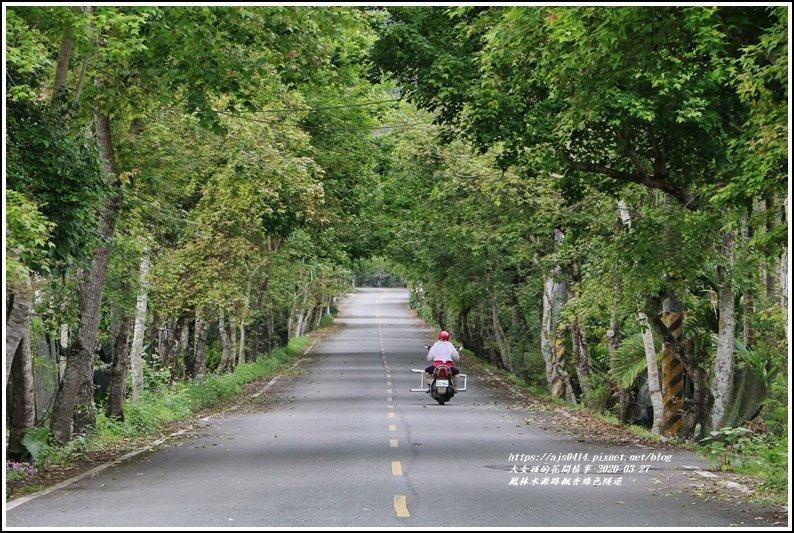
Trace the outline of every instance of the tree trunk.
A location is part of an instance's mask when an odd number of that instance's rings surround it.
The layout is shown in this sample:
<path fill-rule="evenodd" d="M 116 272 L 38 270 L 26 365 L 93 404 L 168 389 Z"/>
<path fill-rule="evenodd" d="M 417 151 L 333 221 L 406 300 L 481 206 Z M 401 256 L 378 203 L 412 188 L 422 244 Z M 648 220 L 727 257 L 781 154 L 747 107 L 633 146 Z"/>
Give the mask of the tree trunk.
<path fill-rule="evenodd" d="M 139 272 L 139 293 L 137 298 L 134 330 L 131 351 L 129 356 L 131 365 L 132 375 L 132 393 L 131 398 L 133 403 L 138 403 L 142 397 L 144 386 L 143 364 L 142 360 L 143 346 L 147 313 L 148 285 L 148 274 L 150 266 L 149 251 L 146 249 L 141 257 Z"/>
<path fill-rule="evenodd" d="M 751 350 L 755 343 L 755 331 L 752 325 L 751 318 L 755 311 L 755 305 L 754 296 L 751 290 L 747 290 L 743 292 L 742 329 L 742 338 L 745 346 Z"/>
<path fill-rule="evenodd" d="M 647 315 L 643 312 L 639 312 L 638 317 L 641 329 L 646 360 L 649 395 L 651 400 L 653 411 L 653 419 L 652 432 L 656 434 L 660 434 L 663 421 L 664 405 L 663 396 L 660 384 L 656 353 L 651 329 Z"/>
<path fill-rule="evenodd" d="M 584 398 L 589 396 L 590 356 L 587 342 L 582 332 L 578 322 L 578 318 L 576 318 L 571 325 L 572 346 L 574 347 L 574 353 L 576 357 L 576 368 L 577 374 Z"/>
<path fill-rule="evenodd" d="M 610 319 L 610 326 L 607 332 L 608 344 L 608 349 L 610 357 L 610 367 L 614 367 L 614 360 L 616 351 L 620 343 L 619 304 L 622 293 L 622 281 L 616 272 L 613 284 L 613 295 Z M 625 424 L 630 422 L 631 396 L 631 389 L 623 387 L 613 382 L 612 386 L 616 388 L 618 393 L 618 417 L 621 422 Z"/>
<path fill-rule="evenodd" d="M 783 251 L 780 264 L 780 279 L 781 295 L 780 302 L 787 324 L 786 330 L 787 340 L 788 341 L 789 330 L 788 299 L 788 247 L 788 240 L 783 246 Z M 790 200 L 787 195 L 785 202 L 785 220 L 787 227 L 789 223 L 789 204 Z"/>
<path fill-rule="evenodd" d="M 220 309 L 219 316 L 219 332 L 222 343 L 222 357 L 216 370 L 216 374 L 221 374 L 226 371 L 228 365 L 229 367 L 230 349 L 230 344 L 228 332 L 225 319 L 225 313 L 223 309 Z"/>
<path fill-rule="evenodd" d="M 159 362 L 160 368 L 167 368 L 169 371 L 169 382 L 174 382 L 174 375 L 179 375 L 176 369 L 177 363 L 177 353 L 179 341 L 177 334 L 179 323 L 176 319 L 164 321 L 158 330 L 158 345 Z"/>
<path fill-rule="evenodd" d="M 294 311 L 291 311 L 288 316 L 287 321 L 287 327 L 288 335 L 291 337 L 297 336 L 293 334 L 293 333 L 295 326 L 296 321 L 296 317 L 294 315 Z"/>
<path fill-rule="evenodd" d="M 570 380 L 569 375 L 565 369 L 567 359 L 566 355 L 564 342 L 565 334 L 565 325 L 560 321 L 558 321 L 555 333 L 555 351 L 554 374 L 552 389 L 552 395 L 560 399 L 564 399 L 570 403 L 575 404 L 576 400 Z"/>
<path fill-rule="evenodd" d="M 63 379 L 60 384 L 53 408 L 51 430 L 55 440 L 63 443 L 71 440 L 73 431 L 79 434 L 96 423 L 92 416 L 93 404 L 93 359 L 97 341 L 101 307 L 108 262 L 117 219 L 121 207 L 122 195 L 118 180 L 118 173 L 112 141 L 110 124 L 108 116 L 96 109 L 94 115 L 97 139 L 106 177 L 111 186 L 111 190 L 105 200 L 99 215 L 98 244 L 94 251 L 89 270 L 78 272 L 78 301 L 80 318 L 78 332 L 70 350 Z M 75 416 L 79 390 L 83 390 L 80 398 L 85 402 L 80 409 L 83 414 L 78 422 Z M 90 396 L 86 392 L 87 388 L 91 390 Z"/>
<path fill-rule="evenodd" d="M 130 318 L 126 312 L 122 311 L 123 314 L 121 318 L 119 331 L 115 340 L 112 367 L 110 390 L 106 408 L 106 417 L 124 421 L 123 406 L 127 383 L 129 352 L 129 332 L 131 324 Z"/>
<path fill-rule="evenodd" d="M 207 326 L 202 317 L 202 312 L 197 309 L 196 314 L 194 333 L 194 357 L 195 379 L 202 382 L 205 378 L 207 370 L 206 362 L 206 354 Z"/>
<path fill-rule="evenodd" d="M 324 313 L 324 306 L 321 302 L 315 309 L 314 323 L 313 324 L 312 330 L 316 330 L 319 329 Z"/>
<path fill-rule="evenodd" d="M 743 308 L 742 311 L 742 338 L 745 345 L 750 348 L 755 344 L 755 333 L 753 328 L 751 319 L 755 311 L 755 300 L 753 291 L 749 289 L 743 292 L 742 299 Z M 742 245 L 746 246 L 752 236 L 752 230 L 746 214 L 742 216 L 741 237 Z"/>
<path fill-rule="evenodd" d="M 499 351 L 501 364 L 503 368 L 512 371 L 512 367 L 510 359 L 510 349 L 499 318 L 499 312 L 495 298 L 492 298 L 491 311 L 494 334 L 497 345 Z"/>
<path fill-rule="evenodd" d="M 770 303 L 777 299 L 778 281 L 775 266 L 772 261 L 768 259 L 765 271 L 765 282 L 767 298 Z M 769 196 L 765 200 L 766 230 L 768 234 L 773 232 L 777 223 L 778 216 L 775 207 L 774 197 Z"/>
<path fill-rule="evenodd" d="M 718 266 L 717 271 L 720 284 L 719 295 L 719 318 L 717 352 L 714 362 L 711 393 L 714 401 L 707 422 L 706 432 L 718 429 L 723 425 L 727 407 L 731 399 L 731 389 L 735 336 L 734 294 L 729 277 L 731 269 L 732 271 L 734 239 L 732 232 L 726 232 L 723 236 L 722 253 L 728 266 Z"/>
<path fill-rule="evenodd" d="M 547 383 L 550 391 L 552 387 L 553 375 L 554 349 L 553 340 L 553 335 L 552 304 L 554 292 L 554 281 L 551 276 L 544 281 L 544 288 L 542 296 L 541 329 L 540 341 L 541 347 L 541 353 L 545 362 Z"/>
<path fill-rule="evenodd" d="M 236 365 L 237 361 L 236 360 L 238 356 L 237 351 L 237 321 L 231 313 L 229 326 L 230 332 L 230 347 L 229 362 L 228 362 L 230 370 L 233 370 Z"/>
<path fill-rule="evenodd" d="M 699 367 L 688 366 L 687 370 L 691 379 L 693 388 L 693 396 L 692 400 L 693 406 L 684 417 L 684 423 L 681 432 L 684 435 L 692 435 L 698 423 L 705 421 L 709 394 L 708 379 L 706 371 Z M 706 424 L 701 424 L 701 434 L 703 428 Z"/>
<path fill-rule="evenodd" d="M 33 360 L 31 351 L 30 330 L 28 326 L 25 330 L 17 347 L 17 352 L 13 360 L 11 376 L 12 397 L 9 416 L 9 440 L 8 445 L 9 449 L 19 448 L 26 433 L 34 427 L 36 419 L 35 406 L 35 388 L 33 372 Z"/>
<path fill-rule="evenodd" d="M 649 395 L 651 399 L 653 411 L 653 418 L 652 433 L 660 434 L 664 418 L 664 406 L 665 404 L 659 379 L 656 353 L 649 321 L 647 316 L 644 312 L 640 311 L 638 317 L 641 329 L 646 360 Z M 619 216 L 624 226 L 631 228 L 631 215 L 626 203 L 622 199 L 617 202 Z"/>
<path fill-rule="evenodd" d="M 18 350 L 19 344 L 25 335 L 29 335 L 29 329 L 30 319 L 33 302 L 33 295 L 30 275 L 26 273 L 20 280 L 11 283 L 11 302 L 7 302 L 6 335 L 5 345 L 6 355 L 6 382 L 8 382 L 14 358 Z"/>
<path fill-rule="evenodd" d="M 180 366 L 185 369 L 184 375 L 187 375 L 188 357 L 189 351 L 190 327 L 188 317 L 183 317 L 179 320 L 181 321 L 180 336 L 177 350 L 174 358 L 175 360 L 171 372 L 171 381 L 177 381 L 180 377 Z"/>
<path fill-rule="evenodd" d="M 240 323 L 240 340 L 239 347 L 238 364 L 242 364 L 248 362 L 248 358 L 245 351 L 246 335 L 245 321 L 243 318 Z"/>
<path fill-rule="evenodd" d="M 72 28 L 70 24 L 65 30 L 61 40 L 58 58 L 56 68 L 54 88 L 52 98 L 54 102 L 60 98 L 65 95 L 68 72 L 73 45 Z"/>
<path fill-rule="evenodd" d="M 266 335 L 267 337 L 265 349 L 267 354 L 270 355 L 272 352 L 273 346 L 273 342 L 276 335 L 275 324 L 275 320 L 272 305 L 269 303 L 267 307 L 266 328 Z"/>

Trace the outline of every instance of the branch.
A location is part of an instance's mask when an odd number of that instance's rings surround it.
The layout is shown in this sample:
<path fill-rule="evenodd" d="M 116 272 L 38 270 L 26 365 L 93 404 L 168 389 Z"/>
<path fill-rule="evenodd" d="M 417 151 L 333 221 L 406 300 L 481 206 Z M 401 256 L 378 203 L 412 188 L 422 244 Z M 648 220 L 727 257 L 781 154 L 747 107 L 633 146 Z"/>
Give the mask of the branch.
<path fill-rule="evenodd" d="M 617 131 L 616 135 L 618 140 L 622 145 L 624 151 L 631 161 L 640 176 L 647 179 L 649 173 L 640 157 L 634 149 L 629 139 L 627 128 L 624 125 L 623 133 Z"/>
<path fill-rule="evenodd" d="M 666 154 L 662 145 L 658 141 L 657 137 L 652 130 L 649 133 L 650 142 L 654 152 L 654 175 L 664 179 L 667 179 L 667 167 Z"/>
<path fill-rule="evenodd" d="M 698 201 L 686 188 L 671 183 L 667 181 L 666 176 L 657 177 L 656 175 L 649 176 L 638 173 L 629 173 L 617 170 L 607 166 L 593 163 L 585 163 L 572 160 L 568 154 L 563 151 L 563 157 L 568 167 L 573 170 L 577 170 L 602 175 L 624 182 L 638 183 L 652 189 L 657 189 L 666 192 L 677 199 L 686 208 L 693 211 L 697 210 L 698 206 Z"/>

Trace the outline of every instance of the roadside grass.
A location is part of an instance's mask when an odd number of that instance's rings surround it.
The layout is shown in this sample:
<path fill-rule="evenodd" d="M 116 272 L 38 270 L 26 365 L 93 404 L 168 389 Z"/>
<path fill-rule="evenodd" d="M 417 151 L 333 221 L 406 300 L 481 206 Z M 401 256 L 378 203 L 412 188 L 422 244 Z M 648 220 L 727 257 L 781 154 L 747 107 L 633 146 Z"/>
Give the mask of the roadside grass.
<path fill-rule="evenodd" d="M 163 436 L 168 430 L 168 425 L 176 422 L 189 420 L 203 410 L 214 408 L 236 399 L 243 393 L 246 384 L 267 378 L 283 371 L 303 354 L 312 342 L 311 337 L 299 337 L 290 340 L 287 346 L 278 348 L 268 355 L 261 353 L 255 362 L 239 365 L 233 372 L 221 375 L 208 374 L 204 381 L 176 382 L 170 385 L 161 384 L 153 390 L 146 391 L 138 403 L 124 402 L 124 421 L 106 418 L 102 409 L 97 410 L 97 427 L 84 435 L 79 435 L 61 447 L 52 443 L 48 426 L 35 428 L 27 434 L 23 443 L 31 456 L 29 461 L 6 461 L 6 497 L 41 490 L 41 485 L 36 478 L 45 471 L 60 468 L 67 468 L 83 461 L 91 454 L 99 454 L 139 442 L 147 442 L 154 438 Z"/>

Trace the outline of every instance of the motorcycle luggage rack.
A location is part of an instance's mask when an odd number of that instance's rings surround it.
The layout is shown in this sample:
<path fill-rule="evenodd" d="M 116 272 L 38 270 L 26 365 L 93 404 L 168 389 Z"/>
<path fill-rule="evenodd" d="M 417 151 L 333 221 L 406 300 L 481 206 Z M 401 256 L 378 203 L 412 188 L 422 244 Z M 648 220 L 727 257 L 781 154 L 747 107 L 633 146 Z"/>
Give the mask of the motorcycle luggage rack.
<path fill-rule="evenodd" d="M 427 388 L 424 375 L 425 373 L 424 369 L 412 369 L 412 372 L 420 373 L 420 388 L 411 388 L 410 391 L 413 392 L 425 392 Z M 466 391 L 467 385 L 467 375 L 463 373 L 459 373 L 457 377 L 462 381 L 462 387 L 455 388 L 456 392 Z"/>

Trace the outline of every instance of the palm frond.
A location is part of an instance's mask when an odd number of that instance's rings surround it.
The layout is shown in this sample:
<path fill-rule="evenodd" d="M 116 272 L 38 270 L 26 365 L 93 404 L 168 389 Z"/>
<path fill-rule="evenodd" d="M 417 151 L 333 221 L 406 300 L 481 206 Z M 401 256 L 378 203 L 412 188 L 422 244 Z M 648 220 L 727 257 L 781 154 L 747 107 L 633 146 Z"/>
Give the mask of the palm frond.
<path fill-rule="evenodd" d="M 642 372 L 647 370 L 647 364 L 642 336 L 641 332 L 624 339 L 615 351 L 612 358 L 609 373 L 610 377 L 616 381 L 620 387 L 627 388 L 631 386 L 636 379 Z M 654 338 L 654 346 L 657 356 L 657 362 L 660 356 L 660 347 L 656 338 Z"/>

